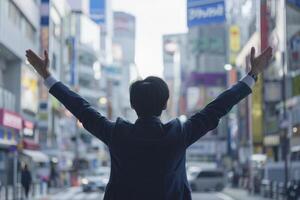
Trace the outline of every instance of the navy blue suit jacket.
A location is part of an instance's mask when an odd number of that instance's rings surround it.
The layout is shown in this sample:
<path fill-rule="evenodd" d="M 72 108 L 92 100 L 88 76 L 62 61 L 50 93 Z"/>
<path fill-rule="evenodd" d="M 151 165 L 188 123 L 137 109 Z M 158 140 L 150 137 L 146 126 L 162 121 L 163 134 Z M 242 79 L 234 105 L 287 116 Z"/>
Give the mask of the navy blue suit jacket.
<path fill-rule="evenodd" d="M 185 160 L 186 149 L 209 131 L 216 128 L 219 122 L 220 118 L 227 114 L 234 105 L 251 93 L 251 89 L 243 82 L 239 82 L 230 89 L 225 91 L 203 109 L 192 116 L 183 124 L 177 118 L 164 125 L 157 117 L 140 118 L 133 124 L 125 120 L 118 118 L 116 122 L 112 122 L 91 107 L 89 103 L 81 97 L 67 88 L 63 83 L 57 82 L 51 87 L 50 92 L 54 96 L 81 121 L 85 129 L 105 143 L 109 149 L 111 157 L 111 173 L 104 199 L 107 200 L 191 200 L 191 194 L 186 175 Z"/>

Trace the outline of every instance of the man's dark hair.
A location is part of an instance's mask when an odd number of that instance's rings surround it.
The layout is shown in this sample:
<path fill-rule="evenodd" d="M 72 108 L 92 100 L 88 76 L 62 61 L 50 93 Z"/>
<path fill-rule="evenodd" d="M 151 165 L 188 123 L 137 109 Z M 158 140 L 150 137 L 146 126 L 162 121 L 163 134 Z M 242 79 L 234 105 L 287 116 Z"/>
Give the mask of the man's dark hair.
<path fill-rule="evenodd" d="M 160 116 L 162 112 L 166 107 L 167 102 L 169 97 L 169 90 L 167 85 L 165 81 L 164 81 L 160 78 L 152 76 L 150 76 L 143 80 L 138 80 L 131 84 L 130 89 L 130 102 L 132 107 L 136 112 L 139 117 Z"/>

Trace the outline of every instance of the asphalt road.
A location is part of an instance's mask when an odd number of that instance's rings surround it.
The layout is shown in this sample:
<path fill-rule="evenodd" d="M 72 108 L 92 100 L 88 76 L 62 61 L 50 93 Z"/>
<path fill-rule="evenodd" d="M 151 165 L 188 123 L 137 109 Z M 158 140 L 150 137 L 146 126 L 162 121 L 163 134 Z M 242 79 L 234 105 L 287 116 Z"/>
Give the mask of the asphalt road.
<path fill-rule="evenodd" d="M 103 197 L 103 193 L 97 192 L 91 192 L 87 193 L 83 192 L 82 191 L 80 187 L 76 187 L 78 188 L 70 188 L 64 191 L 51 196 L 48 196 L 50 197 L 45 199 L 50 200 L 101 200 Z M 193 193 L 193 200 L 233 200 L 232 198 L 222 193 L 215 193 L 211 192 L 209 193 Z"/>

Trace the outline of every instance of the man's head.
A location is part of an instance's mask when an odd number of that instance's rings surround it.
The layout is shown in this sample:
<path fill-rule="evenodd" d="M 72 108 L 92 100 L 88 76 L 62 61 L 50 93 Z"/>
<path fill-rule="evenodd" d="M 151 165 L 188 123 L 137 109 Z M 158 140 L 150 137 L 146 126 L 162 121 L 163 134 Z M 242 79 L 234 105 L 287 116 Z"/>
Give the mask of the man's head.
<path fill-rule="evenodd" d="M 166 109 L 167 103 L 169 96 L 169 90 L 167 84 L 160 78 L 152 76 L 150 76 L 143 80 L 139 80 L 131 84 L 130 89 L 130 102 L 132 107 L 136 112 L 138 116 L 139 117 L 160 116 L 163 110 Z"/>

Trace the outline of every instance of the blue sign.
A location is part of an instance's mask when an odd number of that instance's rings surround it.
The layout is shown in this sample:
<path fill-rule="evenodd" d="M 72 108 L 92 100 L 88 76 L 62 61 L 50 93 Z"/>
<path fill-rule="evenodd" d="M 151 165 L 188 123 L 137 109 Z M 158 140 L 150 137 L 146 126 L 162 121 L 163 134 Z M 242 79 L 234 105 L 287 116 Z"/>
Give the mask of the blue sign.
<path fill-rule="evenodd" d="M 187 17 L 187 19 L 188 27 L 192 27 L 194 26 L 211 24 L 216 23 L 221 23 L 225 22 L 226 19 L 225 14 L 225 5 L 224 1 L 212 1 L 192 0 L 188 0 Z"/>
<path fill-rule="evenodd" d="M 0 129 L 0 139 L 4 139 L 4 130 L 2 129 Z"/>
<path fill-rule="evenodd" d="M 105 23 L 105 11 L 106 6 L 105 1 L 107 0 L 90 0 L 90 18 L 95 22 L 100 25 L 106 24 Z"/>
<path fill-rule="evenodd" d="M 294 4 L 293 5 L 298 7 L 299 9 L 300 7 L 300 0 L 288 0 L 288 3 Z"/>
<path fill-rule="evenodd" d="M 49 0 L 42 0 L 41 2 L 40 21 L 41 26 L 44 27 L 46 26 L 47 28 L 49 25 Z"/>

